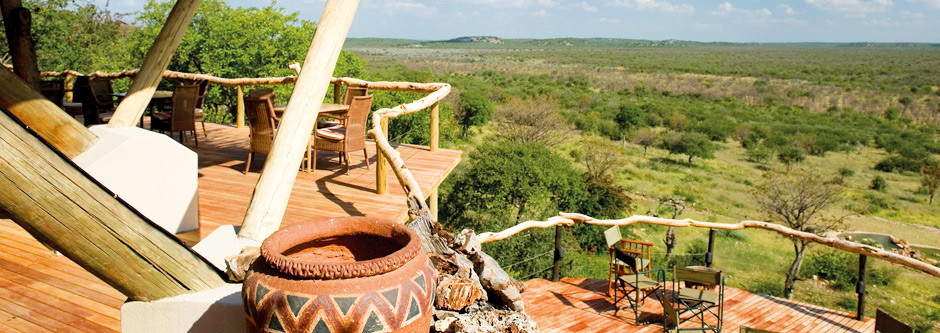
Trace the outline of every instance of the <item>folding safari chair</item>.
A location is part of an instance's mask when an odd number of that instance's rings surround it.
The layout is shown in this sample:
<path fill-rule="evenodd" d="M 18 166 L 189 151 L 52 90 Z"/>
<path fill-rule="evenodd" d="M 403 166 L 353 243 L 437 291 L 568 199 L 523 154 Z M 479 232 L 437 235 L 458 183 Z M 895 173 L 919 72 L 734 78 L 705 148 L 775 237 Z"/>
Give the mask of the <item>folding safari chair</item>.
<path fill-rule="evenodd" d="M 608 295 L 612 294 L 616 280 L 618 275 L 624 275 L 635 274 L 640 271 L 647 271 L 651 269 L 651 251 L 652 243 L 626 239 L 622 237 L 620 230 L 618 226 L 613 226 L 605 231 L 604 233 L 610 256 L 609 273 Z M 650 274 L 646 275 L 651 278 Z"/>
<path fill-rule="evenodd" d="M 740 333 L 777 333 L 779 332 L 765 330 L 757 329 L 744 326 L 741 326 L 739 332 Z"/>
<path fill-rule="evenodd" d="M 723 321 L 724 281 L 722 272 L 711 268 L 701 267 L 688 267 L 684 268 L 676 267 L 674 271 L 673 294 L 675 298 L 675 308 L 679 315 L 689 314 L 691 315 L 676 323 L 677 325 L 690 320 L 696 319 L 700 324 L 701 329 L 717 333 L 721 332 Z M 706 318 L 712 316 L 717 319 L 717 324 L 713 326 L 707 322 Z"/>
<path fill-rule="evenodd" d="M 879 309 L 876 311 L 875 333 L 913 333 L 914 331 L 910 326 L 896 319 Z"/>
<path fill-rule="evenodd" d="M 664 287 L 665 273 L 663 269 L 656 269 L 654 270 L 642 271 L 627 275 L 617 275 L 613 292 L 613 296 L 615 309 L 614 315 L 616 316 L 620 309 L 627 308 L 631 309 L 634 313 L 636 325 L 642 325 L 647 323 L 641 323 L 639 317 L 639 308 L 644 304 L 645 300 L 658 291 L 662 292 Z M 623 300 L 627 300 L 627 305 L 623 307 L 617 305 Z"/>
<path fill-rule="evenodd" d="M 664 297 L 660 300 L 663 306 L 664 316 L 663 314 L 664 322 L 664 331 L 670 333 L 689 332 L 709 333 L 709 330 L 702 328 L 679 328 L 680 319 L 679 314 L 676 308 L 673 304 L 667 297 Z"/>

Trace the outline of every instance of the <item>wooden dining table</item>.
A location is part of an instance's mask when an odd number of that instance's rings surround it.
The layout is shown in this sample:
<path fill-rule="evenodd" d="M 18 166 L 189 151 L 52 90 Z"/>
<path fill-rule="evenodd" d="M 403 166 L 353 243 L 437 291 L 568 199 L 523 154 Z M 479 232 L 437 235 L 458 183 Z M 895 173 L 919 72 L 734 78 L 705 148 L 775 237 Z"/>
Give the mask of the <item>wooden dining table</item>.
<path fill-rule="evenodd" d="M 336 119 L 345 119 L 347 113 L 349 109 L 349 105 L 344 104 L 324 103 L 321 107 L 318 115 L 320 116 L 333 118 Z M 286 107 L 275 107 L 275 116 L 279 119 L 282 117 Z"/>

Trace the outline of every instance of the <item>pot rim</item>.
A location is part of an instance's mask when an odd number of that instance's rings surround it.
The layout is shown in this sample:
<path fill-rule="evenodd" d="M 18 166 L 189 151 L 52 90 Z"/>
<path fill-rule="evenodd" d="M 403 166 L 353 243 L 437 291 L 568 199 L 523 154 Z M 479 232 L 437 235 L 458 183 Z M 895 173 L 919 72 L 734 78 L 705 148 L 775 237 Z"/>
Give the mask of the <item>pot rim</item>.
<path fill-rule="evenodd" d="M 316 219 L 275 232 L 262 243 L 261 254 L 265 261 L 280 272 L 301 278 L 314 279 L 347 279 L 374 276 L 394 271 L 416 257 L 421 248 L 420 239 L 415 231 L 404 225 L 395 223 L 390 220 L 366 217 L 342 217 L 344 218 Z M 368 260 L 349 262 L 319 262 L 293 259 L 282 254 L 287 250 L 304 243 L 314 240 L 345 235 L 370 235 L 388 238 L 407 237 L 407 243 L 391 254 Z"/>

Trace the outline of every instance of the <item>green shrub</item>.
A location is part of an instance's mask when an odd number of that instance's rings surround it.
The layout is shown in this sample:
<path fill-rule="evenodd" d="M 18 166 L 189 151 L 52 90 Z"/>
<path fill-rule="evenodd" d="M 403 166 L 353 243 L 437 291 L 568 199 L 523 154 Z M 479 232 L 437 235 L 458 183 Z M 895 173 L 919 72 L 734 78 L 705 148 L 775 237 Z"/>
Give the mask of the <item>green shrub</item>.
<path fill-rule="evenodd" d="M 794 163 L 799 163 L 805 161 L 805 155 L 804 151 L 798 148 L 792 147 L 785 147 L 781 148 L 777 155 L 778 160 L 788 166 Z"/>
<path fill-rule="evenodd" d="M 751 147 L 746 150 L 746 157 L 747 161 L 754 163 L 760 164 L 764 164 L 770 161 L 773 155 L 773 151 L 769 148 L 763 145 L 758 144 Z"/>
<path fill-rule="evenodd" d="M 686 133 L 669 133 L 663 140 L 663 148 L 674 154 L 683 154 L 688 156 L 688 163 L 691 167 L 693 157 L 706 158 L 713 158 L 715 150 L 717 149 L 716 145 L 705 135 L 697 132 L 688 132 Z"/>
<path fill-rule="evenodd" d="M 746 289 L 751 292 L 758 294 L 762 294 L 777 297 L 784 297 L 784 284 L 776 280 L 765 280 L 761 279 L 746 286 Z"/>
<path fill-rule="evenodd" d="M 853 254 L 831 249 L 823 249 L 820 251 L 813 251 L 808 254 L 803 264 L 802 271 L 802 276 L 817 276 L 821 279 L 826 280 L 830 282 L 830 287 L 836 290 L 853 290 L 858 280 L 858 255 Z M 892 285 L 897 278 L 899 271 L 892 268 L 874 268 L 872 260 L 868 260 L 868 266 L 867 284 L 870 286 L 887 286 Z"/>
<path fill-rule="evenodd" d="M 855 175 L 855 171 L 849 168 L 845 167 L 841 167 L 838 172 L 839 172 L 839 176 L 844 180 L 844 179 L 849 178 Z"/>
<path fill-rule="evenodd" d="M 870 188 L 874 190 L 883 192 L 886 191 L 887 187 L 887 183 L 885 179 L 881 176 L 880 175 L 876 175 L 872 180 L 870 187 Z"/>

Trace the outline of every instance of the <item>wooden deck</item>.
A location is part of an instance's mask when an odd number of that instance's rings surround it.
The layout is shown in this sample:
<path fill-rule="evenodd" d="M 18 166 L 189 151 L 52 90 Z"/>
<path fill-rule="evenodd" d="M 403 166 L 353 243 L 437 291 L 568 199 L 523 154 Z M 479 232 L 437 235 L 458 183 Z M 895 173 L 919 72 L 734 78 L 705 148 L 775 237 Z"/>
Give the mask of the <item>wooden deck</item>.
<path fill-rule="evenodd" d="M 0 218 L 0 332 L 120 332 L 120 308 L 126 297 L 61 255 L 57 255 L 32 238 L 28 233 L 10 220 Z M 375 195 L 375 147 L 371 142 L 367 145 L 373 169 L 366 169 L 362 152 L 351 153 L 351 169 L 346 175 L 334 154 L 321 152 L 317 170 L 311 173 L 299 172 L 283 222 L 285 226 L 319 217 L 368 215 L 403 220 L 408 216 L 404 192 L 394 176 L 390 177 L 388 195 Z M 199 154 L 199 187 L 200 231 L 181 235 L 188 243 L 192 243 L 223 224 L 240 225 L 265 159 L 263 155 L 257 156 L 249 174 L 243 174 L 247 149 L 248 130 L 207 123 L 208 140 L 199 129 L 199 148 L 194 148 Z M 427 195 L 443 181 L 459 162 L 463 152 L 443 149 L 431 153 L 426 147 L 398 144 L 397 149 Z"/>
<path fill-rule="evenodd" d="M 653 323 L 636 327 L 633 311 L 621 309 L 615 317 L 610 297 L 606 296 L 607 280 L 599 280 L 575 278 L 565 278 L 557 283 L 542 279 L 531 280 L 526 283 L 527 288 L 523 294 L 527 313 L 535 320 L 541 332 L 663 332 L 662 321 L 662 306 L 654 299 L 646 301 L 640 312 L 640 321 Z M 745 326 L 778 332 L 828 333 L 833 332 L 874 332 L 874 320 L 867 318 L 863 321 L 856 321 L 853 315 L 808 304 L 767 296 L 754 294 L 734 288 L 726 288 L 723 332 L 738 332 L 741 326 Z"/>

